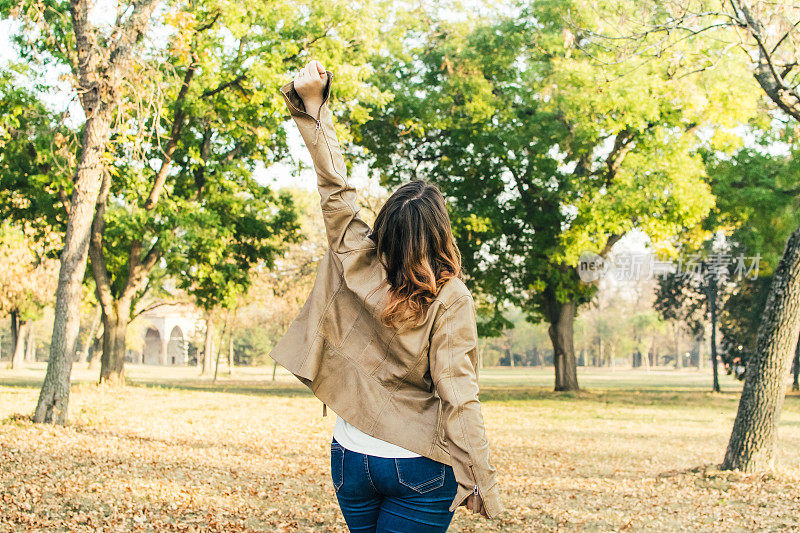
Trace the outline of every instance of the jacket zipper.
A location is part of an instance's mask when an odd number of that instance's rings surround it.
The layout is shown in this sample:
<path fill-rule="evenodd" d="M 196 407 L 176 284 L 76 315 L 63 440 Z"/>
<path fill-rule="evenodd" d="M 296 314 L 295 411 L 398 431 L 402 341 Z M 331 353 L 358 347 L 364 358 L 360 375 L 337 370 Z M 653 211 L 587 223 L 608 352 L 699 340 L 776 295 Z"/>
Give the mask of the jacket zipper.
<path fill-rule="evenodd" d="M 307 112 L 298 110 L 299 112 L 315 121 L 315 132 L 314 139 L 312 145 L 316 146 L 318 142 L 319 134 L 321 130 L 321 122 L 319 118 L 321 114 L 321 110 L 322 106 L 326 103 L 327 99 L 325 99 L 321 105 L 316 118 L 311 115 Z"/>
<path fill-rule="evenodd" d="M 327 94 L 324 98 L 317 113 L 317 117 L 314 117 L 305 111 L 297 110 L 301 113 L 315 121 L 315 133 L 314 140 L 312 144 L 316 146 L 318 142 L 319 135 L 321 128 L 321 123 L 320 119 L 322 107 L 324 106 L 329 98 L 330 94 L 330 89 Z M 330 78 L 329 83 L 325 87 L 329 87 L 332 82 L 333 75 L 329 72 L 328 74 Z"/>
<path fill-rule="evenodd" d="M 469 465 L 470 470 L 472 474 L 472 476 L 475 482 L 475 486 L 473 492 L 474 495 L 478 496 L 479 494 L 479 490 L 477 478 L 474 471 L 473 465 Z"/>

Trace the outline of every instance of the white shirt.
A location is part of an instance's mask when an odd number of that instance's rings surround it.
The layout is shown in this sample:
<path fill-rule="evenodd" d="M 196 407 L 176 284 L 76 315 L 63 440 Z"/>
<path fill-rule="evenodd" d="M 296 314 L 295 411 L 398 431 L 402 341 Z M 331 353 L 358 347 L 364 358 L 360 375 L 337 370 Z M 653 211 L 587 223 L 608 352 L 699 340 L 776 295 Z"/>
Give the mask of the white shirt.
<path fill-rule="evenodd" d="M 409 458 L 420 457 L 420 455 L 393 444 L 371 436 L 365 433 L 353 426 L 340 417 L 337 417 L 333 432 L 333 436 L 338 443 L 348 450 L 368 455 L 386 458 Z"/>

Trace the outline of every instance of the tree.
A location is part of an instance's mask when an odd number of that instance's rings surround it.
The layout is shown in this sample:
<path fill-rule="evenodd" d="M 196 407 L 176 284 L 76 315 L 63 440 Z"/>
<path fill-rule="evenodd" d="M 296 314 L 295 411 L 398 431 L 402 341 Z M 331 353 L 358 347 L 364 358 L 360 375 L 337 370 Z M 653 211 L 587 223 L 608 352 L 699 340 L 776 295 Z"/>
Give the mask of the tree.
<path fill-rule="evenodd" d="M 1 2 L 0 12 L 20 17 L 22 29 L 16 37 L 23 53 L 47 57 L 44 62 L 57 61 L 68 65 L 74 89 L 86 118 L 82 131 L 79 154 L 75 170 L 56 292 L 55 313 L 47 370 L 33 419 L 37 422 L 64 424 L 67 419 L 70 378 L 79 326 L 79 302 L 86 264 L 90 232 L 96 204 L 104 174 L 103 157 L 112 134 L 112 123 L 121 97 L 123 80 L 131 74 L 134 65 L 132 57 L 143 37 L 158 0 L 136 0 L 126 5 L 120 4 L 116 21 L 109 27 L 99 27 L 89 18 L 90 6 L 88 0 L 74 0 L 70 2 Z"/>
<path fill-rule="evenodd" d="M 72 187 L 72 171 L 75 161 L 73 132 L 63 125 L 63 117 L 54 113 L 46 107 L 33 91 L 25 88 L 33 74 L 24 65 L 10 64 L 0 74 L 0 218 L 12 222 L 21 228 L 35 240 L 38 248 L 44 256 L 54 256 L 63 244 L 60 238 L 66 226 L 70 192 Z"/>
<path fill-rule="evenodd" d="M 11 368 L 18 369 L 25 357 L 26 334 L 30 342 L 30 331 L 27 323 L 38 315 L 43 307 L 49 303 L 55 284 L 55 262 L 36 253 L 38 246 L 32 237 L 6 222 L 0 225 L 0 257 L 4 258 L 0 266 L 0 315 L 10 316 L 11 322 L 12 339 L 11 350 Z"/>
<path fill-rule="evenodd" d="M 679 0 L 667 3 L 655 2 L 639 3 L 637 17 L 627 17 L 611 36 L 614 41 L 626 43 L 621 47 L 613 45 L 618 55 L 648 60 L 678 43 L 699 42 L 699 52 L 684 62 L 680 70 L 687 74 L 730 66 L 730 49 L 741 50 L 753 78 L 766 96 L 783 113 L 795 122 L 800 120 L 800 64 L 796 59 L 800 33 L 800 6 L 793 2 L 783 1 L 730 0 L 710 7 L 701 2 Z M 745 382 L 731 436 L 722 465 L 722 469 L 752 472 L 767 470 L 773 468 L 777 441 L 777 427 L 785 393 L 785 377 L 794 354 L 800 330 L 800 313 L 797 308 L 797 296 L 800 290 L 800 226 L 788 236 L 771 285 L 767 302 L 758 331 L 756 350 L 747 365 Z M 659 36 L 658 46 L 640 46 L 654 36 Z"/>
<path fill-rule="evenodd" d="M 153 130 L 144 161 L 159 161 L 146 169 L 128 161 L 141 141 L 135 138 L 119 145 L 113 180 L 106 180 L 95 219 L 90 250 L 91 263 L 103 312 L 104 347 L 100 381 L 122 381 L 126 330 L 134 304 L 147 288 L 150 275 L 162 259 L 168 270 L 166 275 L 194 278 L 207 266 L 196 261 L 200 258 L 220 267 L 216 238 L 236 240 L 238 258 L 232 264 L 246 274 L 256 259 L 269 263 L 284 241 L 289 242 L 294 227 L 293 210 L 288 196 L 278 197 L 251 175 L 258 165 L 268 166 L 286 156 L 286 136 L 280 125 L 284 121 L 283 103 L 275 97 L 286 71 L 298 67 L 307 55 L 325 54 L 332 70 L 344 69 L 339 90 L 358 92 L 362 73 L 346 71 L 364 61 L 360 58 L 370 50 L 377 23 L 371 7 L 331 9 L 331 4 L 317 6 L 310 19 L 296 11 L 290 2 L 261 3 L 245 11 L 222 2 L 212 2 L 174 12 L 165 22 L 173 30 L 170 46 L 150 59 L 152 75 L 170 103 L 130 118 L 132 131 Z M 204 373 L 210 373 L 213 324 L 210 311 L 222 301 L 202 296 L 198 300 L 206 312 L 208 328 Z M 226 284 L 230 273 L 217 272 L 215 286 Z M 360 89 L 363 99 L 374 99 L 376 93 Z M 344 50 L 354 49 L 343 62 Z M 359 40 L 360 48 L 353 49 L 353 40 Z"/>
<path fill-rule="evenodd" d="M 712 319 L 712 337 L 715 333 L 713 315 L 719 308 L 719 324 L 721 336 L 721 358 L 730 373 L 735 371 L 736 378 L 743 379 L 745 374 L 737 369 L 743 367 L 755 349 L 756 334 L 771 282 L 771 272 L 779 258 L 787 235 L 800 219 L 795 208 L 800 189 L 794 156 L 770 153 L 770 145 L 777 141 L 794 143 L 785 125 L 755 124 L 750 127 L 754 139 L 748 147 L 738 150 L 732 157 L 711 152 L 705 155 L 707 170 L 717 203 L 704 223 L 705 227 L 716 234 L 725 234 L 724 251 L 718 250 L 717 255 L 725 264 L 722 272 L 714 273 L 708 271 L 709 260 L 697 257 L 693 265 L 707 271 L 705 276 L 689 268 L 683 275 L 670 274 L 660 278 L 656 307 L 667 318 L 682 318 L 694 332 L 699 333 L 706 319 Z M 719 391 L 717 373 L 716 342 L 712 342 L 712 362 L 714 373 L 714 390 Z M 710 241 L 703 244 L 707 256 L 714 243 Z M 701 309 L 705 300 L 706 310 Z"/>
<path fill-rule="evenodd" d="M 738 294 L 733 298 L 727 314 L 755 325 L 757 333 L 754 343 L 751 334 L 725 337 L 736 343 L 727 345 L 728 353 L 744 345 L 748 350 L 743 358 L 745 383 L 730 440 L 723 463 L 723 468 L 756 471 L 771 469 L 774 464 L 778 424 L 785 391 L 785 380 L 796 354 L 800 332 L 800 307 L 796 300 L 800 295 L 800 227 L 788 236 L 783 253 L 774 271 L 770 271 L 780 249 L 779 243 L 798 221 L 796 205 L 800 192 L 795 157 L 773 157 L 761 154 L 745 153 L 733 163 L 724 163 L 729 168 L 738 162 L 739 179 L 727 180 L 731 185 L 741 184 L 745 175 L 746 184 L 740 192 L 740 204 L 746 204 L 757 194 L 770 207 L 759 213 L 747 208 L 741 210 L 743 222 L 737 236 L 742 245 L 754 247 L 766 256 L 758 280 L 742 286 Z M 729 334 L 742 331 L 740 327 L 727 328 Z"/>
<path fill-rule="evenodd" d="M 747 472 L 767 470 L 773 468 L 777 441 L 777 426 L 784 397 L 786 376 L 795 351 L 800 333 L 800 228 L 789 236 L 784 254 L 775 271 L 765 308 L 758 331 L 756 349 L 746 368 L 747 374 L 732 433 L 723 464 L 724 469 L 737 469 Z"/>
<path fill-rule="evenodd" d="M 49 301 L 55 278 L 52 270 L 53 262 L 49 257 L 58 243 L 46 221 L 64 213 L 59 202 L 53 202 L 53 194 L 41 191 L 41 183 L 57 184 L 64 176 L 60 166 L 69 164 L 64 148 L 68 146 L 64 128 L 56 125 L 56 119 L 31 92 L 19 87 L 17 77 L 26 71 L 23 66 L 13 65 L 0 74 L 0 217 L 7 222 L 0 225 L 0 244 L 3 260 L 0 271 L 0 313 L 10 317 L 12 342 L 12 368 L 18 368 L 24 358 L 29 360 L 33 350 L 33 330 L 27 325 Z M 28 350 L 24 349 L 28 338 Z"/>
<path fill-rule="evenodd" d="M 650 354 L 653 344 L 654 334 L 663 329 L 663 324 L 656 311 L 651 310 L 647 311 L 641 311 L 632 316 L 629 323 L 633 333 L 633 341 L 636 352 L 640 360 L 633 366 L 644 365 L 647 371 L 650 372 Z"/>
<path fill-rule="evenodd" d="M 755 270 L 749 276 L 737 276 L 733 292 L 720 307 L 721 356 L 730 371 L 745 367 L 756 348 L 758 326 L 764 311 L 772 280 L 772 273 L 782 253 L 787 236 L 800 222 L 800 214 L 796 209 L 800 194 L 800 169 L 793 125 L 776 121 L 765 129 L 755 131 L 755 142 L 730 158 L 710 157 L 708 166 L 713 190 L 719 199 L 711 217 L 711 224 L 728 229 L 732 255 L 744 255 L 758 258 L 758 264 L 748 265 Z M 788 143 L 792 148 L 789 154 L 774 153 L 769 147 L 777 142 Z M 747 372 L 738 371 L 736 377 L 743 380 Z"/>
<path fill-rule="evenodd" d="M 246 331 L 240 340 L 240 350 L 250 362 L 278 364 L 265 357 L 284 333 L 305 302 L 314 282 L 319 263 L 327 249 L 327 242 L 324 225 L 318 213 L 318 196 L 316 191 L 289 189 L 298 210 L 303 241 L 291 244 L 281 257 L 277 258 L 273 269 L 269 270 L 261 269 L 257 272 L 251 289 L 243 300 L 239 315 Z"/>
<path fill-rule="evenodd" d="M 23 53 L 67 64 L 83 85 L 101 95 L 91 100 L 81 91 L 87 117 L 83 137 L 109 156 L 78 166 L 80 175 L 92 175 L 78 199 L 92 198 L 90 256 L 103 317 L 104 353 L 101 379 L 120 383 L 123 373 L 125 333 L 135 303 L 148 289 L 158 266 L 179 264 L 167 257 L 204 244 L 185 242 L 197 234 L 186 230 L 184 224 L 210 223 L 222 219 L 232 222 L 228 212 L 219 217 L 212 210 L 226 210 L 224 203 L 234 197 L 237 206 L 252 200 L 248 215 L 239 210 L 239 251 L 247 256 L 268 246 L 274 251 L 291 226 L 290 206 L 254 180 L 252 171 L 286 156 L 286 134 L 280 127 L 284 109 L 277 91 L 287 71 L 300 64 L 310 52 L 327 55 L 333 68 L 340 67 L 338 85 L 351 117 L 364 116 L 360 102 L 371 102 L 383 96 L 361 83 L 366 74 L 359 57 L 369 52 L 378 30 L 379 10 L 371 2 L 350 10 L 347 4 L 310 5 L 311 15 L 290 2 L 274 1 L 243 10 L 239 6 L 218 2 L 171 6 L 160 13 L 155 25 L 167 38 L 147 41 L 121 88 L 118 77 L 129 66 L 130 49 L 142 34 L 155 2 L 137 1 L 129 11 L 122 9 L 114 27 L 95 27 L 86 19 L 85 4 L 31 4 L 15 10 L 28 25 L 18 38 Z M 50 420 L 56 404 L 57 421 L 65 421 L 69 364 L 51 358 L 37 417 Z M 71 265 L 86 254 L 79 250 L 63 263 Z M 66 352 L 75 351 L 71 325 L 66 346 Z M 37 27 L 46 39 L 29 38 Z M 86 47 L 86 42 L 101 42 L 101 47 Z M 76 14 L 71 19 L 64 16 L 69 8 Z M 86 142 L 79 153 L 86 157 Z"/>
<path fill-rule="evenodd" d="M 713 251 L 714 240 L 703 243 L 702 253 L 691 254 L 686 265 L 681 265 L 682 270 L 659 275 L 654 306 L 661 318 L 672 322 L 675 334 L 675 366 L 680 369 L 682 356 L 679 344 L 681 330 L 686 331 L 693 338 L 701 337 L 705 331 L 705 322 L 711 320 L 711 357 L 713 374 L 712 391 L 720 392 L 716 335 L 716 322 L 718 303 L 721 299 L 720 292 L 724 293 L 729 274 L 723 260 L 728 255 Z"/>
<path fill-rule="evenodd" d="M 481 296 L 482 334 L 497 332 L 506 325 L 501 313 L 509 303 L 521 307 L 531 319 L 547 321 L 555 356 L 555 390 L 578 389 L 573 339 L 573 321 L 578 307 L 592 299 L 596 288 L 581 282 L 576 267 L 581 252 L 592 251 L 604 257 L 629 230 L 642 229 L 657 244 L 676 239 L 699 240 L 698 225 L 713 204 L 699 153 L 699 128 L 713 129 L 737 123 L 755 108 L 747 99 L 729 107 L 731 90 L 739 84 L 735 71 L 702 73 L 702 80 L 674 77 L 672 69 L 680 54 L 677 50 L 623 78 L 626 67 L 610 63 L 601 67 L 581 48 L 603 56 L 602 48 L 591 44 L 591 35 L 566 22 L 570 13 L 577 13 L 585 27 L 597 23 L 590 7 L 578 1 L 529 2 L 520 17 L 429 23 L 430 31 L 418 31 L 402 50 L 377 61 L 377 84 L 393 93 L 395 98 L 360 129 L 357 141 L 367 149 L 372 167 L 389 184 L 421 176 L 438 183 L 448 197 L 455 231 L 471 289 Z"/>
<path fill-rule="evenodd" d="M 238 203 L 232 198 L 225 198 L 219 205 L 220 209 L 214 215 L 220 219 L 211 223 L 200 221 L 189 226 L 196 235 L 187 245 L 183 253 L 169 255 L 168 269 L 177 273 L 178 286 L 189 294 L 205 313 L 206 329 L 202 367 L 202 373 L 209 376 L 212 372 L 213 332 L 212 316 L 215 309 L 222 307 L 230 310 L 236 306 L 238 297 L 247 292 L 252 280 L 251 272 L 257 266 L 269 270 L 286 243 L 296 241 L 298 227 L 290 196 L 285 192 L 279 196 L 281 204 L 275 230 L 272 226 L 273 222 L 264 223 L 258 218 L 267 208 L 255 202 L 253 198 L 240 198 Z"/>
<path fill-rule="evenodd" d="M 763 315 L 772 279 L 770 275 L 763 275 L 754 280 L 743 280 L 726 301 L 720 312 L 720 332 L 722 337 L 720 357 L 728 368 L 728 373 L 733 373 L 737 379 L 744 380 L 747 371 L 741 371 L 737 368 L 745 369 L 748 361 L 756 349 L 758 328 Z"/>

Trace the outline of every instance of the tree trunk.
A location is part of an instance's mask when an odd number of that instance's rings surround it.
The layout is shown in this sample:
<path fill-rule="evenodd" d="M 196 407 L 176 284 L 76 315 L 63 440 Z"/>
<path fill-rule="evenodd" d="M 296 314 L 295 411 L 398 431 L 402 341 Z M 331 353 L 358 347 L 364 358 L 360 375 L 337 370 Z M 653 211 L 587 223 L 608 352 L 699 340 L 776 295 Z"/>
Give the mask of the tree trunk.
<path fill-rule="evenodd" d="M 705 356 L 705 337 L 700 337 L 697 344 L 698 352 L 698 370 L 702 370 Z"/>
<path fill-rule="evenodd" d="M 603 365 L 604 361 L 604 346 L 603 339 L 599 337 L 598 342 L 598 355 L 597 359 L 596 364 L 595 366 L 599 368 Z"/>
<path fill-rule="evenodd" d="M 17 325 L 15 334 L 13 335 L 14 339 L 14 343 L 12 347 L 11 369 L 17 369 L 21 368 L 23 362 L 25 351 L 25 338 L 27 330 L 27 325 L 25 321 L 17 319 Z"/>
<path fill-rule="evenodd" d="M 610 359 L 609 357 L 610 366 L 613 373 L 616 369 L 615 363 L 616 357 L 616 347 L 615 343 L 611 342 L 609 349 Z"/>
<path fill-rule="evenodd" d="M 137 275 L 140 270 L 138 262 L 140 258 L 138 253 L 130 254 L 128 262 L 128 277 L 120 293 L 114 293 L 112 278 L 106 263 L 103 244 L 105 225 L 105 214 L 111 185 L 110 176 L 106 175 L 98 195 L 96 212 L 91 227 L 89 253 L 97 298 L 99 302 L 103 325 L 103 348 L 99 382 L 114 386 L 124 386 L 124 369 L 126 353 L 126 337 L 134 296 L 140 280 Z"/>
<path fill-rule="evenodd" d="M 675 354 L 675 368 L 679 370 L 682 366 L 682 359 L 680 341 L 680 330 L 677 322 L 673 324 L 674 332 Z"/>
<path fill-rule="evenodd" d="M 573 340 L 574 327 L 574 320 L 577 304 L 573 301 L 562 303 L 557 301 L 555 297 L 545 300 L 549 324 L 548 332 L 554 351 L 555 383 L 554 391 L 579 391 Z"/>
<path fill-rule="evenodd" d="M 792 391 L 800 391 L 800 342 L 799 340 L 795 350 L 793 365 L 793 378 Z"/>
<path fill-rule="evenodd" d="M 38 423 L 65 424 L 67 420 L 71 370 L 75 354 L 80 322 L 79 308 L 83 281 L 86 267 L 90 232 L 103 176 L 102 156 L 110 134 L 107 111 L 93 108 L 84 127 L 79 163 L 76 170 L 74 189 L 71 200 L 63 248 L 61 253 L 59 274 L 54 311 L 54 322 L 47 368 L 33 420 Z"/>
<path fill-rule="evenodd" d="M 234 373 L 234 348 L 233 333 L 233 329 L 231 329 L 229 337 L 228 356 L 228 373 L 231 377 Z"/>
<path fill-rule="evenodd" d="M 229 324 L 230 316 L 230 312 L 228 318 L 223 325 L 223 328 L 219 340 L 219 346 L 217 350 L 214 367 L 213 377 L 213 381 L 216 382 L 217 378 L 222 349 L 225 334 Z"/>
<path fill-rule="evenodd" d="M 745 381 L 726 454 L 722 465 L 722 469 L 755 472 L 771 469 L 774 465 L 777 441 L 777 429 L 785 393 L 786 377 L 800 334 L 800 227 L 788 237 L 784 253 L 775 271 L 764 313 L 758 330 L 756 352 L 748 359 Z"/>
<path fill-rule="evenodd" d="M 33 422 L 63 424 L 67 423 L 71 372 L 79 329 L 79 305 L 86 266 L 90 234 L 104 173 L 103 159 L 110 136 L 110 126 L 116 103 L 122 97 L 119 88 L 130 69 L 130 60 L 135 46 L 140 42 L 158 0 L 143 0 L 134 4 L 125 21 L 112 32 L 115 36 L 112 43 L 98 43 L 89 18 L 89 6 L 87 0 L 71 0 L 70 11 L 78 76 L 78 94 L 86 119 L 83 128 L 79 159 L 73 180 L 74 184 L 61 256 L 54 312 L 54 321 L 47 369 L 33 418 Z M 107 58 L 103 58 L 104 47 L 112 47 L 113 52 Z"/>
<path fill-rule="evenodd" d="M 205 376 L 211 375 L 213 358 L 213 324 L 210 312 L 206 312 L 206 328 L 204 344 L 204 351 L 202 359 L 202 367 L 201 374 Z"/>
<path fill-rule="evenodd" d="M 100 362 L 102 351 L 102 338 L 104 334 L 104 327 L 96 333 L 92 340 L 91 351 L 91 359 L 89 359 L 88 367 L 91 371 L 97 369 Z"/>
<path fill-rule="evenodd" d="M 102 316 L 102 310 L 100 305 L 98 305 L 92 323 L 91 328 L 85 342 L 84 347 L 80 355 L 79 362 L 82 363 L 86 363 L 88 359 L 89 350 L 93 343 L 99 328 Z"/>
<path fill-rule="evenodd" d="M 27 328 L 27 336 L 25 357 L 25 361 L 29 363 L 36 363 L 36 348 L 35 329 L 32 323 L 29 322 Z"/>
<path fill-rule="evenodd" d="M 213 382 L 217 381 L 218 372 L 220 360 L 221 355 L 222 351 L 221 347 L 223 343 L 221 338 L 220 341 L 220 348 L 218 349 L 215 361 L 214 367 L 213 378 Z"/>
<path fill-rule="evenodd" d="M 11 311 L 9 316 L 10 322 L 10 354 L 11 368 L 14 368 L 14 355 L 16 351 L 17 342 L 20 336 L 19 327 L 18 311 Z"/>
<path fill-rule="evenodd" d="M 710 277 L 707 293 L 708 308 L 710 312 L 711 331 L 710 334 L 710 347 L 713 379 L 712 388 L 712 392 L 720 392 L 718 365 L 718 359 L 716 335 L 717 317 L 717 307 L 718 281 L 716 273 Z"/>
<path fill-rule="evenodd" d="M 718 365 L 718 358 L 716 338 L 716 297 L 713 298 L 711 305 L 711 324 L 712 322 L 711 331 L 710 345 L 713 379 L 712 388 L 713 392 L 720 392 Z"/>
<path fill-rule="evenodd" d="M 126 352 L 126 337 L 130 314 L 130 304 L 125 301 L 115 301 L 112 309 L 107 310 L 103 307 L 103 349 L 101 359 L 100 382 L 116 386 L 124 385 L 124 367 Z"/>

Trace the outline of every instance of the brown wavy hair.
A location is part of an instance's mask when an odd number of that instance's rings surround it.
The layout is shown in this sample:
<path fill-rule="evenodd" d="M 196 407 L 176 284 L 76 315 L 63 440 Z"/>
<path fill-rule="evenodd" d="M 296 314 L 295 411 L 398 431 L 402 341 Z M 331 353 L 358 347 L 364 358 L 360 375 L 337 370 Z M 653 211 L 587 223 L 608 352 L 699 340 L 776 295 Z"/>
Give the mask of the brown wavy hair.
<path fill-rule="evenodd" d="M 460 253 L 455 243 L 444 197 L 437 187 L 420 180 L 404 184 L 393 193 L 380 210 L 370 236 L 376 243 L 377 254 L 386 271 L 390 287 L 388 300 L 381 314 L 381 320 L 387 326 L 397 328 L 410 324 L 418 325 L 441 288 L 448 280 L 455 277 L 463 278 Z"/>

